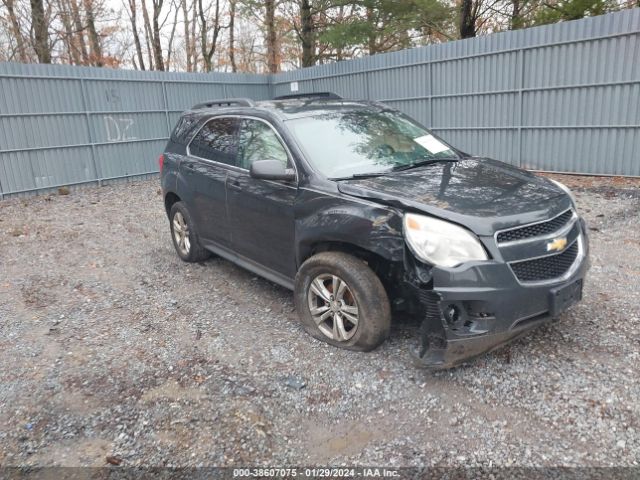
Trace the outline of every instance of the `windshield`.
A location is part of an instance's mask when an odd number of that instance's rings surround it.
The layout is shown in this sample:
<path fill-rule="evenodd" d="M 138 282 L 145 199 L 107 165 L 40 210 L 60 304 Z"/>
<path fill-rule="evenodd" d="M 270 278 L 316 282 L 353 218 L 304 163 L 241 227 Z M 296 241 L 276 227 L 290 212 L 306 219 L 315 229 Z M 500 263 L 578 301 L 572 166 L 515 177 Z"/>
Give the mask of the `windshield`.
<path fill-rule="evenodd" d="M 288 121 L 288 125 L 304 150 L 313 167 L 328 178 L 342 178 L 356 175 L 381 173 L 433 159 L 458 159 L 459 155 L 428 131 L 399 113 L 368 110 L 354 110 L 327 113 Z"/>

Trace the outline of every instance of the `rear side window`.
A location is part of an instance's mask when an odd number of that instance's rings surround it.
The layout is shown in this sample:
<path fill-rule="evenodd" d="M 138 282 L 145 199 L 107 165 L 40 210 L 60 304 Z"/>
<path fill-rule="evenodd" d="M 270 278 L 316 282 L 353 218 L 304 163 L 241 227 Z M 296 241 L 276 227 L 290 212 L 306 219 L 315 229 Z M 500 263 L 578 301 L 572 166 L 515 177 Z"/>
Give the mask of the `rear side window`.
<path fill-rule="evenodd" d="M 257 160 L 278 160 L 287 166 L 288 160 L 288 155 L 273 128 L 261 121 L 253 119 L 243 119 L 240 126 L 238 156 L 238 166 L 248 170 L 253 162 Z"/>
<path fill-rule="evenodd" d="M 235 136 L 238 120 L 235 118 L 220 118 L 210 120 L 203 126 L 193 139 L 189 145 L 189 154 L 205 159 L 231 165 L 235 164 L 236 142 L 236 136 Z"/>
<path fill-rule="evenodd" d="M 196 123 L 198 122 L 199 118 L 193 115 L 188 115 L 180 118 L 178 122 L 171 135 L 171 141 L 184 145 L 188 144 L 188 139 Z"/>

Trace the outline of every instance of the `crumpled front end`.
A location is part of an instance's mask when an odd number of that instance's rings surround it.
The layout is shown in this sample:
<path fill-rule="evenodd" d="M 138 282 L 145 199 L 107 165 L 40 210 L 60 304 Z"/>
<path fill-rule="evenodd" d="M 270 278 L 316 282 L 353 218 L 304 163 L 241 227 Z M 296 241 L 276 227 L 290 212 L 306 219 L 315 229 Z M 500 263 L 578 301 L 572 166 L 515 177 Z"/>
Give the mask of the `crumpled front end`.
<path fill-rule="evenodd" d="M 584 278 L 589 267 L 588 254 L 588 239 L 584 222 L 574 214 L 572 219 L 558 229 L 547 235 L 538 228 L 528 232 L 481 238 L 494 258 L 490 261 L 467 263 L 454 268 L 431 267 L 428 271 L 414 260 L 413 270 L 417 273 L 412 284 L 420 306 L 419 310 L 423 318 L 419 343 L 412 353 L 419 365 L 431 368 L 450 368 L 492 350 L 553 319 L 572 305 L 581 300 Z M 429 282 L 420 284 L 420 277 Z"/>

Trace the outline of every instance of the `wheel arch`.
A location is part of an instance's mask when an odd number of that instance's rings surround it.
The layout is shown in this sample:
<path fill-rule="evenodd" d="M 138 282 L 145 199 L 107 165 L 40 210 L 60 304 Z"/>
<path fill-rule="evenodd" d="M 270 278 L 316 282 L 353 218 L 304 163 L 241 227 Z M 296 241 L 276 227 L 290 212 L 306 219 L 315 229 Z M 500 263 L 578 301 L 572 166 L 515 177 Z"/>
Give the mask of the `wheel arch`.
<path fill-rule="evenodd" d="M 165 194 L 164 201 L 165 209 L 167 216 L 168 216 L 170 212 L 173 205 L 178 202 L 182 200 L 181 199 L 175 192 L 170 191 Z"/>
<path fill-rule="evenodd" d="M 335 251 L 349 254 L 365 261 L 387 262 L 390 261 L 386 259 L 378 253 L 370 249 L 365 248 L 356 244 L 344 241 L 336 241 L 320 240 L 309 245 L 305 252 L 304 256 L 300 258 L 300 263 L 302 263 L 312 256 L 322 252 Z"/>
<path fill-rule="evenodd" d="M 380 280 L 389 295 L 393 290 L 393 279 L 395 275 L 397 263 L 394 259 L 384 256 L 381 252 L 366 248 L 357 244 L 343 241 L 332 241 L 322 240 L 311 244 L 305 250 L 305 255 L 300 260 L 300 265 L 309 258 L 321 252 L 339 252 L 351 255 L 361 260 L 368 265 Z"/>

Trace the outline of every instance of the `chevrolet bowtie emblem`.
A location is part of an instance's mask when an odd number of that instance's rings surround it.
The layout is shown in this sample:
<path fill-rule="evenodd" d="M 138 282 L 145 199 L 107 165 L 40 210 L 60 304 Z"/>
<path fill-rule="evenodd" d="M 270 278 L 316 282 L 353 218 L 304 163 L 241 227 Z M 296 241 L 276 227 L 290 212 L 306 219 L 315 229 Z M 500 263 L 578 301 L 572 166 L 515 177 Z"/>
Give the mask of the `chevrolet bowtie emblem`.
<path fill-rule="evenodd" d="M 559 237 L 561 238 L 556 238 L 551 241 L 552 242 L 547 243 L 546 247 L 547 251 L 560 251 L 564 249 L 567 243 L 567 241 L 566 237 Z"/>

